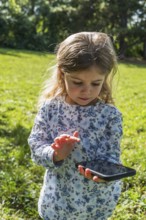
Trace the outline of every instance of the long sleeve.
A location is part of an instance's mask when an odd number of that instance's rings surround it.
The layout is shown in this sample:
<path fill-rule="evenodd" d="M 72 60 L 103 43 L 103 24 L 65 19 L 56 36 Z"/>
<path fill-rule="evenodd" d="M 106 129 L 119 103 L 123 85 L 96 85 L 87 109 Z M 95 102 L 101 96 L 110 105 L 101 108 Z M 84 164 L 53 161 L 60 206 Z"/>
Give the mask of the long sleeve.
<path fill-rule="evenodd" d="M 123 132 L 122 129 L 122 116 L 120 112 L 116 111 L 114 115 L 113 114 L 106 129 L 106 137 L 107 139 L 105 143 L 107 150 L 107 157 L 110 158 L 111 161 L 116 162 L 120 162 L 120 156 L 121 152 L 120 148 L 120 144 Z"/>
<path fill-rule="evenodd" d="M 121 152 L 120 148 L 120 144 L 123 132 L 122 129 L 122 116 L 120 112 L 115 108 L 112 108 L 112 110 L 108 115 L 108 122 L 99 141 L 100 149 L 100 156 L 102 156 L 106 159 L 113 162 L 120 162 L 120 156 Z M 98 158 L 99 153 L 98 149 L 96 154 L 97 156 Z"/>
<path fill-rule="evenodd" d="M 47 168 L 49 167 L 53 167 L 54 166 L 53 159 L 52 160 L 54 150 L 50 147 L 53 142 L 51 135 L 51 134 L 49 131 L 49 124 L 47 118 L 47 109 L 45 103 L 39 111 L 35 119 L 34 125 L 32 129 L 31 133 L 28 139 L 28 142 L 30 146 L 31 152 L 32 160 L 38 164 L 43 166 Z"/>

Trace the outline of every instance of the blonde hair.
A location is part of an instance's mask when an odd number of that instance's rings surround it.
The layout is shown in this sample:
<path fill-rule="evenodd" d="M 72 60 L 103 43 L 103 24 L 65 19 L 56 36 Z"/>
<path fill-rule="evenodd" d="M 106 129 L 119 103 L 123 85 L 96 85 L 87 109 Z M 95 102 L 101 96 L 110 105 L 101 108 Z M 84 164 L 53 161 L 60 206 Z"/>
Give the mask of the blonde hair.
<path fill-rule="evenodd" d="M 72 72 L 83 70 L 87 69 L 94 65 L 101 69 L 102 74 L 105 74 L 105 79 L 100 93 L 98 98 L 102 100 L 106 103 L 110 103 L 114 104 L 112 96 L 112 85 L 113 77 L 117 71 L 117 58 L 110 38 L 107 34 L 99 32 L 81 32 L 72 35 L 67 38 L 59 45 L 56 51 L 57 55 L 57 65 L 53 73 L 51 78 L 47 81 L 40 97 L 39 104 L 41 105 L 42 102 L 47 99 L 66 94 L 66 90 L 64 81 L 63 77 L 63 73 L 68 73 L 72 74 Z"/>

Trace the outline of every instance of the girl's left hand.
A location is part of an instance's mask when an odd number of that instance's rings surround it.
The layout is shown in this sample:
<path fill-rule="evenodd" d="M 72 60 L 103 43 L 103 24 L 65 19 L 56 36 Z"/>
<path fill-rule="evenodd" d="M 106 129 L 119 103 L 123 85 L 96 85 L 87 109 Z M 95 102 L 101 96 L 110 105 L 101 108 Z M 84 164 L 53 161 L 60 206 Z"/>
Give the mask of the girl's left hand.
<path fill-rule="evenodd" d="M 93 176 L 90 170 L 91 169 L 86 168 L 85 170 L 83 167 L 84 166 L 79 165 L 78 168 L 79 173 L 88 179 L 98 183 L 102 183 L 100 182 L 105 183 L 106 181 L 102 179 L 101 179 L 97 176 Z"/>
<path fill-rule="evenodd" d="M 59 136 L 54 139 L 54 144 L 53 142 L 51 146 L 54 150 L 54 153 L 53 158 L 54 162 L 60 161 L 66 159 L 69 155 L 73 149 L 74 148 L 74 144 L 78 142 L 80 142 L 79 135 L 80 134 L 76 131 L 72 134 L 74 135 L 63 134 Z"/>

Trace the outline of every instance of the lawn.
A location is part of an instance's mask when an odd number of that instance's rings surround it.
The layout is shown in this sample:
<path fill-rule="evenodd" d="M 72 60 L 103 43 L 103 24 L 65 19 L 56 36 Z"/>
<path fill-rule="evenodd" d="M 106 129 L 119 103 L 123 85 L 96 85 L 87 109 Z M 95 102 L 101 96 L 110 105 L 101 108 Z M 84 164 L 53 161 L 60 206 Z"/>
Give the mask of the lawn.
<path fill-rule="evenodd" d="M 39 53 L 27 51 L 12 50 L 0 49 L 0 137 L 0 219 L 5 220 L 39 220 L 37 209 L 37 204 L 39 193 L 43 179 L 44 169 L 31 162 L 30 155 L 30 151 L 27 142 L 27 138 L 30 132 L 36 112 L 36 105 L 38 96 L 43 82 L 49 74 L 47 72 L 48 67 L 53 65 L 54 61 L 54 56 L 46 53 Z M 110 220 L 145 220 L 146 212 L 146 65 L 139 64 L 121 63 L 119 66 L 119 72 L 116 78 L 116 87 L 114 91 L 116 104 L 123 115 L 123 123 L 124 133 L 121 145 L 122 155 L 121 159 L 124 164 L 132 167 L 137 170 L 137 175 L 123 180 L 122 194 L 113 216 Z"/>

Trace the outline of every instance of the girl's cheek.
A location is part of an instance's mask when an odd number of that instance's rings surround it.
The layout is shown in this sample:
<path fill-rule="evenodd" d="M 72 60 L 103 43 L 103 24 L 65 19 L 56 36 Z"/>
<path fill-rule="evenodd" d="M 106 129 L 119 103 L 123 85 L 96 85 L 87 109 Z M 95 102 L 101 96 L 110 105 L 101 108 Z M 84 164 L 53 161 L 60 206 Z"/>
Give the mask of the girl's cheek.
<path fill-rule="evenodd" d="M 99 95 L 101 91 L 102 87 L 101 85 L 100 89 L 99 87 L 97 91 L 98 95 Z"/>
<path fill-rule="evenodd" d="M 71 86 L 73 87 L 70 87 L 69 91 L 72 93 L 76 93 L 80 91 L 81 90 L 77 87 L 75 86 Z"/>

